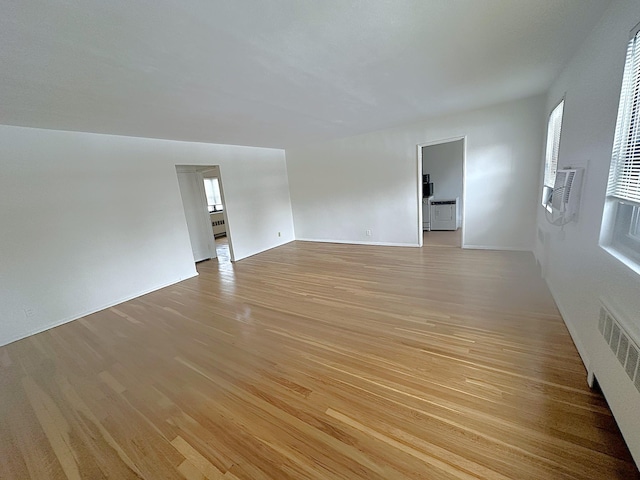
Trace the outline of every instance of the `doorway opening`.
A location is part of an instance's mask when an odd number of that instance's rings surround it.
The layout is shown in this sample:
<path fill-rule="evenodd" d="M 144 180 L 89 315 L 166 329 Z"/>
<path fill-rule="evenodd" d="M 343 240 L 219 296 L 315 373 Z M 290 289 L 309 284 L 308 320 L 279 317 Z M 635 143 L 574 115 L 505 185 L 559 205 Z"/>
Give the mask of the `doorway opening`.
<path fill-rule="evenodd" d="M 176 170 L 194 259 L 195 263 L 216 258 L 221 262 L 234 262 L 234 257 L 228 218 L 228 214 L 225 203 L 223 182 L 219 165 L 177 165 Z"/>
<path fill-rule="evenodd" d="M 464 247 L 464 227 L 465 223 L 464 212 L 466 151 L 466 137 L 462 136 L 417 145 L 418 173 L 418 237 L 420 246 L 457 247 Z"/>

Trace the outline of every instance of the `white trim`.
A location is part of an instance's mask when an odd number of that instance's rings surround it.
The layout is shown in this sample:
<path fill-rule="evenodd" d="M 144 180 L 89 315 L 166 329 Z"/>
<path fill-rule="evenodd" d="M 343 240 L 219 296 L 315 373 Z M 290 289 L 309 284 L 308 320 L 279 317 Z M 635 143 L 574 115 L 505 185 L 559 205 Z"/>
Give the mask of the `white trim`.
<path fill-rule="evenodd" d="M 462 247 L 464 249 L 488 250 L 505 251 L 510 251 L 533 252 L 533 250 L 529 248 L 517 247 L 496 246 L 490 245 L 483 245 L 463 244 Z"/>
<path fill-rule="evenodd" d="M 630 40 L 634 38 L 639 31 L 640 33 L 640 23 L 639 23 L 633 27 L 630 32 Z"/>
<path fill-rule="evenodd" d="M 263 253 L 270 250 L 290 243 L 298 239 L 293 239 L 267 248 L 263 250 L 240 257 L 239 257 L 232 261 L 234 262 L 234 263 L 247 258 Z"/>
<path fill-rule="evenodd" d="M 632 258 L 626 255 L 622 252 L 614 247 L 610 245 L 599 245 L 604 251 L 613 257 L 629 269 L 636 274 L 640 275 L 640 265 Z"/>
<path fill-rule="evenodd" d="M 177 172 L 180 173 L 197 173 L 196 166 L 192 165 L 180 164 L 176 164 L 175 167 Z"/>
<path fill-rule="evenodd" d="M 339 240 L 323 239 L 301 238 L 297 238 L 294 240 L 298 241 L 324 243 L 348 244 L 359 245 L 385 246 L 402 247 L 420 247 L 420 244 L 408 243 L 403 243 L 381 242 L 372 242 L 349 240 Z"/>
<path fill-rule="evenodd" d="M 228 244 L 230 255 L 230 261 L 233 263 L 241 258 L 236 258 L 235 252 L 233 246 L 233 230 L 231 227 L 231 222 L 228 215 L 228 210 L 224 190 L 222 171 L 222 167 L 218 165 L 218 181 L 220 192 L 223 209 L 223 218 L 225 222 L 226 230 L 226 235 L 228 239 Z"/>
<path fill-rule="evenodd" d="M 178 283 L 188 279 L 193 278 L 199 275 L 197 271 L 194 270 L 194 274 L 190 276 L 182 278 L 162 284 L 132 295 L 123 298 L 116 301 L 97 308 L 86 311 L 76 316 L 66 318 L 62 320 L 34 330 L 31 330 L 27 333 L 18 335 L 5 340 L 1 340 L 0 347 L 4 346 L 27 337 L 52 329 L 98 312 L 118 305 L 134 299 Z"/>
<path fill-rule="evenodd" d="M 417 199 L 418 203 L 417 207 L 418 219 L 418 246 L 421 247 L 423 246 L 423 216 L 424 218 L 423 209 L 423 185 L 422 176 L 423 172 L 422 163 L 423 165 L 422 156 L 422 145 L 419 144 L 416 146 L 417 150 L 417 168 L 418 186 Z"/>
<path fill-rule="evenodd" d="M 561 303 L 554 293 L 555 289 L 549 279 L 545 279 L 548 288 L 555 302 L 563 321 L 565 324 L 575 346 L 587 371 L 587 384 L 591 373 L 591 360 L 587 353 L 587 350 L 578 335 L 577 330 L 574 326 Z M 594 318 L 594 325 L 596 321 L 596 318 Z"/>

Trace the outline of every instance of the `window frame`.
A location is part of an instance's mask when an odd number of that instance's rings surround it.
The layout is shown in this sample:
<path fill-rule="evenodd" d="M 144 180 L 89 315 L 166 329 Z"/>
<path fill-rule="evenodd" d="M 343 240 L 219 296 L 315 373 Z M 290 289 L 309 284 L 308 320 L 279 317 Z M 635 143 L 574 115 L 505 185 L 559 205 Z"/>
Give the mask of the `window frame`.
<path fill-rule="evenodd" d="M 624 202 L 614 198 L 609 201 L 615 202 L 615 211 L 611 225 L 612 232 L 610 241 L 607 246 L 616 251 L 624 257 L 625 261 L 633 262 L 640 269 L 640 206 L 634 204 L 630 202 Z"/>
<path fill-rule="evenodd" d="M 628 236 L 634 240 L 640 243 L 640 208 L 635 207 L 632 216 L 631 224 L 629 229 Z"/>
<path fill-rule="evenodd" d="M 560 145 L 562 137 L 562 129 L 564 116 L 565 96 L 563 96 L 555 105 L 551 110 L 548 116 L 547 125 L 547 133 L 545 145 L 544 169 L 543 171 L 542 188 L 541 205 L 551 213 L 551 204 L 556 175 L 558 169 Z M 557 129 L 554 128 L 554 116 L 559 107 L 562 109 L 559 117 L 559 125 Z M 553 169 L 553 178 L 547 178 L 548 172 Z M 557 142 L 555 137 L 557 132 Z M 549 167 L 550 162 L 553 166 Z M 556 144 L 557 148 L 553 149 Z"/>
<path fill-rule="evenodd" d="M 631 62 L 638 62 L 640 47 L 640 23 L 631 32 L 625 55 L 625 62 L 612 151 L 605 206 L 601 230 L 601 245 L 605 250 L 640 275 L 640 204 L 634 196 L 634 188 L 628 189 L 629 179 L 634 177 L 626 172 L 634 172 L 640 148 L 640 104 L 637 100 L 640 96 L 640 65 Z M 626 180 L 627 190 L 618 188 L 620 184 L 620 178 Z M 640 186 L 640 175 L 630 184 Z"/>
<path fill-rule="evenodd" d="M 222 212 L 224 208 L 223 209 L 222 195 L 219 177 L 204 177 L 204 182 L 205 194 L 207 201 L 209 213 L 213 213 Z M 212 184 L 215 182 L 218 188 L 211 186 L 212 190 L 211 195 L 213 197 L 214 203 L 209 203 L 211 199 L 209 194 L 208 181 Z M 216 202 L 217 199 L 220 202 Z"/>

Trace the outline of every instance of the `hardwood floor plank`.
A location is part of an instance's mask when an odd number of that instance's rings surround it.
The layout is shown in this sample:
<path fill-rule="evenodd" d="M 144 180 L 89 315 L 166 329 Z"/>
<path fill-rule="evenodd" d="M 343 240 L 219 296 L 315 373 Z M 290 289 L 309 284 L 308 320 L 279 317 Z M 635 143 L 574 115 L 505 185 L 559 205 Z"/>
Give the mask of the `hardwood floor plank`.
<path fill-rule="evenodd" d="M 640 479 L 639 474 L 602 395 L 586 386 L 584 367 L 530 253 L 474 251 L 440 247 L 399 248 L 293 242 L 231 265 L 222 251 L 218 259 L 197 264 L 199 276 L 0 348 L 0 477 L 10 479 L 75 478 L 214 479 L 237 480 L 314 478 L 319 479 Z"/>
<path fill-rule="evenodd" d="M 442 449 L 437 449 L 432 445 L 428 445 L 428 448 L 421 451 L 391 437 L 383 434 L 371 428 L 356 421 L 341 413 L 330 408 L 326 410 L 326 414 L 378 440 L 388 444 L 390 446 L 417 458 L 429 465 L 434 469 L 447 473 L 453 477 L 465 480 L 470 480 L 486 478 L 494 478 L 498 480 L 504 480 L 506 477 L 477 464 L 470 462 L 463 458 L 457 458 L 457 467 L 453 467 L 445 461 L 441 460 L 436 456 L 431 454 L 437 450 L 439 455 L 445 457 L 454 457 Z M 439 474 L 431 470 L 431 473 L 435 479 Z M 409 435 L 401 435 L 406 439 Z M 428 455 L 424 450 L 430 451 Z"/>
<path fill-rule="evenodd" d="M 58 408 L 52 400 L 30 377 L 23 378 L 23 387 L 30 403 L 47 438 L 68 480 L 81 480 L 80 470 L 71 443 L 70 434 L 70 426 L 66 421 Z"/>
<path fill-rule="evenodd" d="M 201 454 L 181 437 L 177 436 L 171 443 L 178 451 L 202 473 L 207 480 L 218 480 L 222 478 L 223 474 Z"/>
<path fill-rule="evenodd" d="M 210 480 L 205 474 L 190 461 L 186 458 L 178 467 L 178 471 L 183 475 L 185 479 L 190 480 Z"/>

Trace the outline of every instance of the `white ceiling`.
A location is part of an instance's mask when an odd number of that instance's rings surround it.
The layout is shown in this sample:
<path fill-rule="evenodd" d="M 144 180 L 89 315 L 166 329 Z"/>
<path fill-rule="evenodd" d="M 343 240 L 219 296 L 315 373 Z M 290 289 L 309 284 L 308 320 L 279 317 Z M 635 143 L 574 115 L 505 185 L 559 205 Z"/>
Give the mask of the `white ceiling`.
<path fill-rule="evenodd" d="M 0 123 L 5 124 L 207 142 L 279 147 L 356 134 L 416 121 L 424 118 L 528 96 L 545 91 L 609 4 L 607 0 L 81 0 L 0 0 Z"/>

